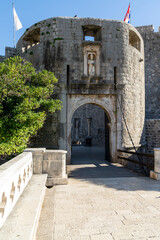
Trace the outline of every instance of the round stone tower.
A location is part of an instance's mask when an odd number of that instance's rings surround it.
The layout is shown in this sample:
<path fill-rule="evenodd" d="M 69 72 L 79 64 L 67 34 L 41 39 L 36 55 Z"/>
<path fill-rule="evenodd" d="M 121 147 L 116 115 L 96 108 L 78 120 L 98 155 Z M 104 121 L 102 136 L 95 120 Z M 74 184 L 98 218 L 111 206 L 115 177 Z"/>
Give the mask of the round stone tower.
<path fill-rule="evenodd" d="M 143 41 L 137 30 L 131 25 L 121 21 L 107 20 L 88 18 L 82 18 L 56 17 L 48 19 L 35 24 L 26 31 L 17 43 L 17 49 L 20 55 L 31 62 L 39 70 L 47 69 L 54 72 L 59 81 L 59 90 L 58 94 L 63 103 L 63 108 L 61 112 L 49 116 L 44 127 L 39 134 L 41 137 L 34 141 L 37 146 L 52 147 L 56 147 L 68 150 L 68 162 L 70 161 L 71 153 L 71 122 L 74 112 L 81 106 L 89 103 L 98 105 L 105 111 L 108 118 L 107 126 L 109 127 L 109 144 L 111 159 L 116 160 L 117 148 L 133 148 L 131 137 L 136 147 L 139 147 L 144 144 L 144 118 L 145 114 L 144 81 L 144 50 Z"/>

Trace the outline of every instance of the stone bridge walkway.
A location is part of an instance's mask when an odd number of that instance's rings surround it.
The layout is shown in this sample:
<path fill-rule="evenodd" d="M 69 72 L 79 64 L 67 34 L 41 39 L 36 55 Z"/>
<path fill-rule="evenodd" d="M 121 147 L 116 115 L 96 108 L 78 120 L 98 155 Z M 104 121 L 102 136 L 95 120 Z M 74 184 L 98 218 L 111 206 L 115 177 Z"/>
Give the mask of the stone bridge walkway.
<path fill-rule="evenodd" d="M 159 182 L 136 174 L 116 164 L 105 163 L 101 154 L 96 154 L 98 151 L 102 152 L 102 149 L 97 150 L 95 154 L 94 149 L 89 150 L 92 157 L 92 161 L 87 157 L 85 149 L 79 148 L 78 150 L 81 155 L 80 158 L 73 162 L 73 165 L 68 166 L 68 170 L 70 177 L 68 186 L 58 186 L 54 187 L 54 221 L 53 240 L 129 240 L 133 239 L 139 240 L 143 239 L 154 240 L 160 240 L 160 184 Z M 73 161 L 74 158 L 74 148 L 73 152 Z"/>

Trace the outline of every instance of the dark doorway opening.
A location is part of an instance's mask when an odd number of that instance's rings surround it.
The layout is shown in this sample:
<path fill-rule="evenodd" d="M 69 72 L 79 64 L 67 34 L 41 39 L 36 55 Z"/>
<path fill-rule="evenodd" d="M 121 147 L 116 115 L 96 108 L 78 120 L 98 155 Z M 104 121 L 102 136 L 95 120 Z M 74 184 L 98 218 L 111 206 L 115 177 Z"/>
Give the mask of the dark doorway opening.
<path fill-rule="evenodd" d="M 85 104 L 77 109 L 74 114 L 72 118 L 71 142 L 72 146 L 71 161 L 72 164 L 84 164 L 95 163 L 95 164 L 104 162 L 104 160 L 110 161 L 110 138 L 109 119 L 107 115 L 104 110 L 100 107 L 94 104 Z"/>

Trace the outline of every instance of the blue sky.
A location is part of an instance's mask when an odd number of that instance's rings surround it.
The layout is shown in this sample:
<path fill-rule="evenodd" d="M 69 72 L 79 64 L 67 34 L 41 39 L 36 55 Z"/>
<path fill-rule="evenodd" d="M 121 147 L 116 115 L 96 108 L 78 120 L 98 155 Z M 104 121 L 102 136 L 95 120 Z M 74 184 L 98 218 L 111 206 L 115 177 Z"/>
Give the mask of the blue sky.
<path fill-rule="evenodd" d="M 76 13 L 80 17 L 92 17 L 106 19 L 123 20 L 129 4 L 129 0 L 79 0 L 81 1 L 73 0 L 21 0 L 14 0 L 15 4 L 15 8 L 20 20 L 23 24 L 23 28 L 16 32 L 16 43 L 27 27 L 28 28 L 33 24 L 37 22 L 51 17 L 62 16 L 66 16 L 73 17 Z M 160 26 L 160 0 L 130 0 L 131 8 L 131 23 L 133 26 L 154 25 L 156 31 L 158 31 L 158 26 Z M 0 55 L 4 55 L 5 46 L 13 47 L 13 27 L 12 4 L 12 0 L 1 0 L 0 15 L 0 27 L 1 31 L 0 38 Z"/>

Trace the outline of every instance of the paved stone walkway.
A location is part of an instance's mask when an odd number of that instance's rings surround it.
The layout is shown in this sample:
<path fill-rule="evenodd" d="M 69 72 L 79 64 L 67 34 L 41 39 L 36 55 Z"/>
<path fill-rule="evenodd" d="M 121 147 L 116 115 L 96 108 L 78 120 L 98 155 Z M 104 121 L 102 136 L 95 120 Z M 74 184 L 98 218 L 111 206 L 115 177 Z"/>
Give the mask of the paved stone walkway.
<path fill-rule="evenodd" d="M 82 179 L 81 178 L 107 178 L 128 177 L 134 177 L 143 176 L 139 174 L 125 168 L 122 165 L 118 164 L 111 164 L 111 163 L 104 160 L 105 155 L 104 150 L 104 148 L 96 147 L 90 147 L 76 146 L 78 147 L 73 147 L 72 152 L 72 164 L 68 166 L 68 176 L 70 177 Z"/>
<path fill-rule="evenodd" d="M 109 165 L 108 169 L 112 170 L 110 174 L 111 177 L 100 176 L 101 171 L 99 172 L 100 167 L 97 167 L 94 162 L 90 164 L 90 168 L 96 168 L 98 177 L 87 177 L 87 176 L 80 178 L 80 174 L 77 171 L 81 164 L 77 162 L 76 164 L 68 166 L 70 174 L 69 183 L 67 186 L 58 186 L 54 187 L 54 240 L 132 240 L 130 239 L 139 240 L 143 239 L 152 240 L 160 240 L 160 182 L 143 177 L 133 173 L 129 176 L 123 177 L 124 169 L 118 165 Z M 118 169 L 118 176 L 116 172 L 115 177 L 114 176 L 113 169 Z M 110 164 L 104 162 L 100 164 Z M 95 176 L 95 171 L 93 175 Z"/>

